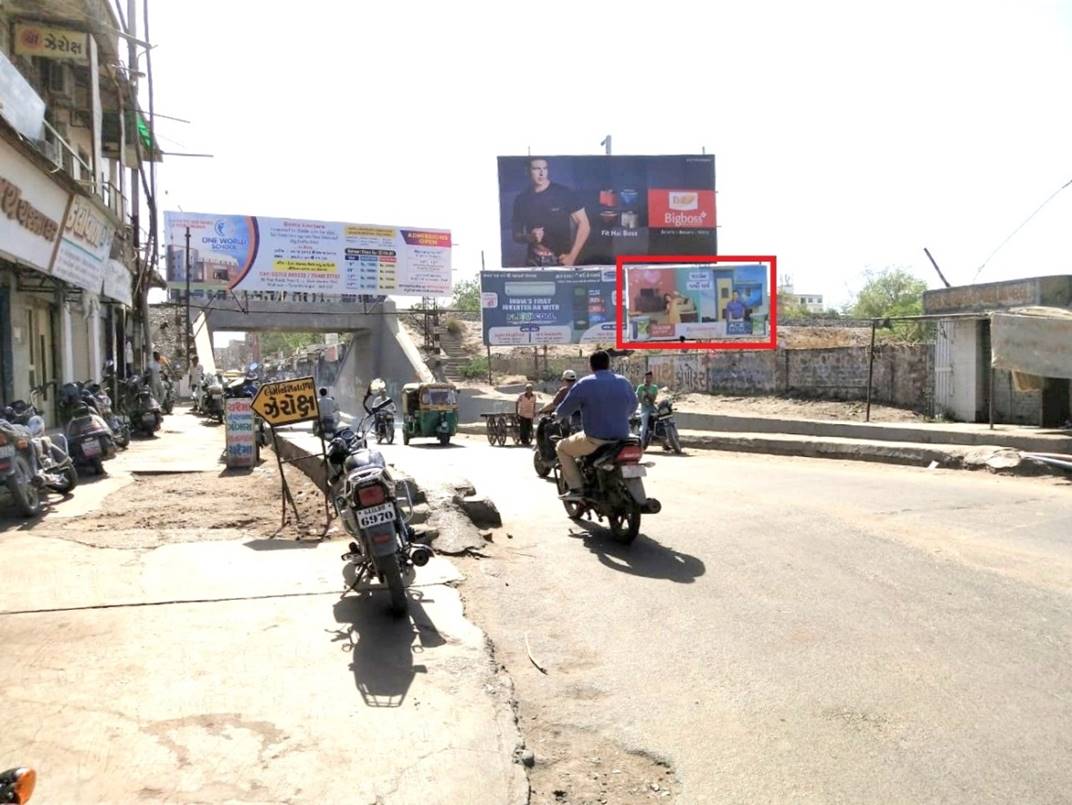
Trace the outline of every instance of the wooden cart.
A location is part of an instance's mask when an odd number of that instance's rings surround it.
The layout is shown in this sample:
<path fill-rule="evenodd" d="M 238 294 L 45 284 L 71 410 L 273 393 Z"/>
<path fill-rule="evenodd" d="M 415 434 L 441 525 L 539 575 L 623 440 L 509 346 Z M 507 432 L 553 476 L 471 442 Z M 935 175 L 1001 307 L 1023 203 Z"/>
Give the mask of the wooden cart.
<path fill-rule="evenodd" d="M 520 433 L 520 424 L 515 412 L 504 413 L 484 413 L 480 416 L 485 419 L 487 439 L 491 445 L 505 446 L 508 437 L 513 439 L 514 444 L 520 444 L 521 440 Z"/>

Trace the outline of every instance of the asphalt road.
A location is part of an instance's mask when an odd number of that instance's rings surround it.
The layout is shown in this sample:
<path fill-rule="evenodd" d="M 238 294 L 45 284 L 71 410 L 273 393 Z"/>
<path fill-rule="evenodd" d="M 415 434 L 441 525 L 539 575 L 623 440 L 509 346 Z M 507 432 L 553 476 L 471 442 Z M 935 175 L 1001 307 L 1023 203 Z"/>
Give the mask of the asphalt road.
<path fill-rule="evenodd" d="M 591 736 L 628 754 L 664 760 L 674 770 L 683 802 L 1069 802 L 1072 794 L 1072 484 L 1064 481 L 831 461 L 701 452 L 683 457 L 655 455 L 646 488 L 663 502 L 663 513 L 643 519 L 642 536 L 629 548 L 617 546 L 598 526 L 578 527 L 567 520 L 550 484 L 534 476 L 528 449 L 492 448 L 475 437 L 445 448 L 429 441 L 384 448 L 389 457 L 425 484 L 465 477 L 497 502 L 506 525 L 487 549 L 492 558 L 464 563 L 466 610 L 489 634 L 516 687 L 522 726 L 538 759 L 534 787 L 581 791 L 590 781 L 579 760 L 568 761 L 570 736 Z"/>

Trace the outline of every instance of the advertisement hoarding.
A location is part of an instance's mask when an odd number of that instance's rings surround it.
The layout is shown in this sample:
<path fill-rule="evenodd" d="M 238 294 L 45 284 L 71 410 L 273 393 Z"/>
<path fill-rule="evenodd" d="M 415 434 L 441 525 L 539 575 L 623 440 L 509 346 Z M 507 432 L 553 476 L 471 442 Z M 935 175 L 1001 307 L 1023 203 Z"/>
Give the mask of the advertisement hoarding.
<path fill-rule="evenodd" d="M 611 156 L 503 156 L 498 158 L 502 261 L 503 267 L 541 267 L 614 264 L 619 255 L 717 254 L 715 186 L 715 159 L 713 155 Z"/>
<path fill-rule="evenodd" d="M 226 461 L 227 467 L 250 467 L 256 465 L 258 453 L 254 432 L 254 417 L 250 399 L 246 397 L 227 399 L 225 413 Z"/>
<path fill-rule="evenodd" d="M 627 264 L 624 268 L 624 304 L 623 339 L 632 342 L 707 341 L 738 338 L 746 340 L 767 337 L 771 315 L 768 266 L 763 263 L 690 263 L 685 265 L 665 264 Z"/>
<path fill-rule="evenodd" d="M 184 231 L 190 227 L 189 271 L 191 291 L 266 291 L 336 295 L 449 295 L 451 288 L 451 234 L 445 230 L 233 215 L 165 212 L 167 240 L 166 268 L 169 287 L 186 289 L 187 258 Z"/>
<path fill-rule="evenodd" d="M 485 344 L 492 346 L 511 346 L 591 342 L 612 343 L 615 337 L 616 272 L 614 268 L 599 267 L 564 270 L 521 271 L 513 270 L 481 272 L 481 302 L 483 339 Z"/>

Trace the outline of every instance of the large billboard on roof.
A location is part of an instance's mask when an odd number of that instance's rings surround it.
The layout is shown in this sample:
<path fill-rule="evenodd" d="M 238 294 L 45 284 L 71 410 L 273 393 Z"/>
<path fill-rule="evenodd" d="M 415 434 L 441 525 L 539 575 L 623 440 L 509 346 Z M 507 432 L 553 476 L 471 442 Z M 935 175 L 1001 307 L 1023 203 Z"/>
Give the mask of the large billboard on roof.
<path fill-rule="evenodd" d="M 378 294 L 407 296 L 448 295 L 451 291 L 451 233 L 447 230 L 249 216 L 196 213 L 165 212 L 165 224 L 167 239 L 167 279 L 169 287 L 185 289 L 188 269 L 191 291 L 264 291 L 342 295 Z M 189 255 L 186 248 L 185 234 L 190 229 Z"/>
<path fill-rule="evenodd" d="M 502 267 L 546 267 L 614 264 L 618 255 L 686 255 L 717 254 L 715 183 L 715 159 L 713 155 L 631 156 L 502 156 L 498 158 Z"/>

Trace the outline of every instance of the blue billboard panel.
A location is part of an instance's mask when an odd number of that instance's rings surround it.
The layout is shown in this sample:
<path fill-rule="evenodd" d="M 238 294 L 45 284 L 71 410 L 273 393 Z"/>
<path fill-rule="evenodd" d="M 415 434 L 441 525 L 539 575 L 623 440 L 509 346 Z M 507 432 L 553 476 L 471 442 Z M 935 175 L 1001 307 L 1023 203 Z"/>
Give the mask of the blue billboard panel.
<path fill-rule="evenodd" d="M 481 299 L 483 339 L 488 346 L 506 346 L 579 343 L 586 342 L 613 343 L 615 339 L 615 309 L 616 273 L 614 268 L 585 269 L 572 270 L 512 271 L 486 271 L 481 273 Z"/>

